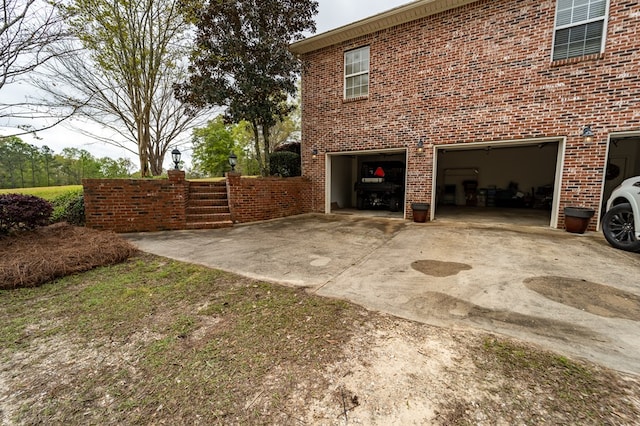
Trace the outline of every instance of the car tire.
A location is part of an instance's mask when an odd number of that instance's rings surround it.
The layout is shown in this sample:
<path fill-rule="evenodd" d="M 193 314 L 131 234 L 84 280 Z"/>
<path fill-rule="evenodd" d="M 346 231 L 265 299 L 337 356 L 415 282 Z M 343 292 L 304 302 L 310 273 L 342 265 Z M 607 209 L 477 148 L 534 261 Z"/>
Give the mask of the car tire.
<path fill-rule="evenodd" d="M 605 215 L 602 222 L 602 227 L 604 236 L 611 246 L 618 249 L 634 252 L 640 251 L 640 242 L 635 235 L 635 228 L 633 212 L 631 205 L 627 203 L 623 203 L 612 207 Z"/>
<path fill-rule="evenodd" d="M 389 202 L 389 210 L 392 212 L 398 212 L 400 207 L 400 204 L 398 198 L 391 198 Z"/>

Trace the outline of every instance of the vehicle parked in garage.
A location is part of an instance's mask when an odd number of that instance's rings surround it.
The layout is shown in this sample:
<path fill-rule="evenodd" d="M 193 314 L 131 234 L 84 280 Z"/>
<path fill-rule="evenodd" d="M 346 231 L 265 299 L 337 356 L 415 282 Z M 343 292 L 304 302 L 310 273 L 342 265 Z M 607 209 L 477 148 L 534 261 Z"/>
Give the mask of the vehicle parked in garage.
<path fill-rule="evenodd" d="M 405 163 L 398 161 L 378 161 L 376 162 L 366 162 L 361 165 L 360 170 L 359 178 L 355 185 L 355 190 L 357 194 L 357 209 L 372 209 L 385 208 L 393 212 L 399 211 L 404 200 Z"/>
<path fill-rule="evenodd" d="M 614 247 L 623 250 L 635 252 L 640 251 L 640 175 L 632 178 L 627 179 L 613 191 L 607 202 L 606 212 L 602 220 L 602 227 L 603 233 L 607 241 Z"/>

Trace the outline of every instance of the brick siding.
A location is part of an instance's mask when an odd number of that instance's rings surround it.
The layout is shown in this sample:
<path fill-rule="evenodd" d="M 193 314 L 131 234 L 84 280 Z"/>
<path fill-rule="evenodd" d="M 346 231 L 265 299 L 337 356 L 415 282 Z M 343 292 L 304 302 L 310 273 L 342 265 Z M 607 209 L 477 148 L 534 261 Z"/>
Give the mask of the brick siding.
<path fill-rule="evenodd" d="M 302 55 L 304 62 L 302 105 L 303 141 L 303 174 L 313 180 L 314 211 L 323 211 L 325 203 L 325 153 L 408 147 L 406 203 L 408 211 L 411 202 L 430 202 L 433 171 L 433 145 L 495 142 L 548 137 L 567 138 L 560 194 L 559 226 L 563 226 L 563 206 L 578 205 L 599 209 L 604 173 L 608 134 L 612 132 L 640 130 L 640 15 L 637 1 L 611 1 L 605 53 L 579 59 L 551 62 L 556 0 L 484 0 Z M 365 99 L 343 101 L 343 55 L 345 50 L 370 45 L 370 94 Z M 581 128 L 589 123 L 596 134 L 594 142 L 586 145 L 580 136 Z M 416 144 L 421 137 L 425 138 L 425 155 L 416 155 Z M 315 160 L 310 152 L 314 147 L 321 153 Z"/>

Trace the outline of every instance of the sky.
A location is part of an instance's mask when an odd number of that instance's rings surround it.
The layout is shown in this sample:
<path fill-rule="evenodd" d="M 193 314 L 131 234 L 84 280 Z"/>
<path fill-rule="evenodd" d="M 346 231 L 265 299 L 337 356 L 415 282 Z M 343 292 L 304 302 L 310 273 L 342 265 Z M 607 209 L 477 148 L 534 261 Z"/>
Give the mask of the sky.
<path fill-rule="evenodd" d="M 316 19 L 317 34 L 325 32 L 380 13 L 407 3 L 412 0 L 318 0 L 319 10 Z M 61 152 L 64 147 L 71 147 L 85 149 L 96 157 L 110 157 L 114 158 L 123 157 L 131 158 L 136 165 L 138 160 L 132 154 L 125 150 L 102 142 L 97 142 L 83 135 L 64 125 L 60 125 L 48 130 L 38 132 L 38 139 L 25 135 L 19 136 L 24 142 L 40 146 L 47 145 L 57 153 Z M 29 95 L 29 90 L 26 84 L 16 84 L 3 87 L 1 94 L 3 98 L 15 102 L 23 101 L 24 97 Z M 104 131 L 99 127 L 90 123 L 75 123 L 86 129 L 91 129 L 96 135 Z M 8 135 L 11 130 L 6 127 L 9 123 L 0 119 L 0 135 Z M 190 161 L 190 146 L 179 147 L 184 154 L 183 159 L 188 165 Z M 169 156 L 165 160 L 165 167 L 169 166 L 171 162 Z"/>

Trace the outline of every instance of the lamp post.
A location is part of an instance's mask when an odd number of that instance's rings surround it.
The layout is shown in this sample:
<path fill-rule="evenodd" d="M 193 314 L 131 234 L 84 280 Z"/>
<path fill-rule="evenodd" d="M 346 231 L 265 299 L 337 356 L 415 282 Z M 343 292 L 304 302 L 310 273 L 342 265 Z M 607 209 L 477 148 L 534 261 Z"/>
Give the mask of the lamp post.
<path fill-rule="evenodd" d="M 172 159 L 175 165 L 174 169 L 177 170 L 179 170 L 179 165 L 181 157 L 181 152 L 176 148 L 174 148 L 171 153 Z"/>
<path fill-rule="evenodd" d="M 235 172 L 235 167 L 237 164 L 237 156 L 232 152 L 231 152 L 228 158 L 229 163 L 231 167 L 231 172 Z"/>

